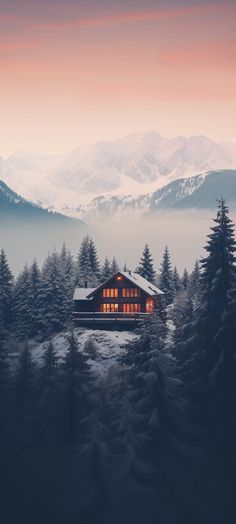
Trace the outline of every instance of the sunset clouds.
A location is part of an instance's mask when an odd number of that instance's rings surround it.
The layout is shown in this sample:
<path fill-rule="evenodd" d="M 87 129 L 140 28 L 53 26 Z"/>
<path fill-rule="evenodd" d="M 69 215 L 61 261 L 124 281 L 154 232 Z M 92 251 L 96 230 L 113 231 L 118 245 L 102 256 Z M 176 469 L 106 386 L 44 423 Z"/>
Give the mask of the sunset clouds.
<path fill-rule="evenodd" d="M 10 3 L 0 0 L 0 58 L 1 74 L 0 93 L 0 156 L 22 146 L 56 152 L 64 151 L 81 143 L 101 138 L 110 138 L 134 131 L 156 128 L 166 135 L 204 133 L 218 139 L 236 140 L 233 122 L 236 116 L 236 42 L 235 31 L 236 11 L 234 2 L 166 1 L 148 1 L 144 3 L 138 0 L 127 0 L 125 8 L 120 0 L 61 1 L 41 2 L 21 0 Z"/>

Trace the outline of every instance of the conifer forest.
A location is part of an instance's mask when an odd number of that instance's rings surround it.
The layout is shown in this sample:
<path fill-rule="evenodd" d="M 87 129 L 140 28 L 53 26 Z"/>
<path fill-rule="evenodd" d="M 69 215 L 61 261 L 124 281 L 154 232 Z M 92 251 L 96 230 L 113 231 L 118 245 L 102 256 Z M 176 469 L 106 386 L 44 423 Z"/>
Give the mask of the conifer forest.
<path fill-rule="evenodd" d="M 205 257 L 197 261 L 192 270 L 179 273 L 167 245 L 157 268 L 148 243 L 140 248 L 140 257 L 134 270 L 164 292 L 163 317 L 156 310 L 142 320 L 138 328 L 131 332 L 95 330 L 75 326 L 73 320 L 73 295 L 75 287 L 95 288 L 119 271 L 130 270 L 114 257 L 100 261 L 95 243 L 90 235 L 85 236 L 79 246 L 77 256 L 73 257 L 65 242 L 60 250 L 49 253 L 41 268 L 35 259 L 31 266 L 25 265 L 18 275 L 13 275 L 5 249 L 0 254 L 0 519 L 2 524 L 233 524 L 236 520 L 236 297 L 236 245 L 233 224 L 227 204 L 222 197 L 217 203 L 210 230 L 206 232 Z"/>

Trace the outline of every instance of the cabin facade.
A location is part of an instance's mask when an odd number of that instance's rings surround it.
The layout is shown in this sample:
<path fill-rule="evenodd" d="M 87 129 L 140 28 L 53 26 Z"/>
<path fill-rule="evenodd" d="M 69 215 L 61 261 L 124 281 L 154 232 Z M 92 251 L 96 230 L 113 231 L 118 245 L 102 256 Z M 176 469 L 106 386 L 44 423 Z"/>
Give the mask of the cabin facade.
<path fill-rule="evenodd" d="M 103 283 L 96 288 L 76 288 L 74 293 L 73 302 L 74 306 L 73 313 L 74 321 L 77 326 L 82 326 L 95 327 L 107 329 L 110 324 L 111 329 L 118 328 L 135 328 L 142 318 L 155 312 L 159 311 L 161 317 L 162 305 L 161 301 L 164 293 L 151 283 L 137 273 L 129 271 L 125 272 L 119 271 Z"/>

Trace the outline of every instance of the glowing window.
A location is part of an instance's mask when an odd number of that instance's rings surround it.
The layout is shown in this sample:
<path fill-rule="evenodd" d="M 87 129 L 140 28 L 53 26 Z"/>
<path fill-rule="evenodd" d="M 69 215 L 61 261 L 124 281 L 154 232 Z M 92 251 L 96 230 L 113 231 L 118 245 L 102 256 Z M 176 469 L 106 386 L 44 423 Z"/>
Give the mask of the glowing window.
<path fill-rule="evenodd" d="M 101 307 L 101 311 L 105 313 L 116 312 L 118 312 L 118 304 L 114 303 L 110 303 L 112 304 L 102 304 Z"/>
<path fill-rule="evenodd" d="M 118 296 L 118 288 L 104 288 L 102 292 L 103 299 L 104 298 L 117 298 Z"/>
<path fill-rule="evenodd" d="M 154 300 L 149 298 L 146 301 L 146 312 L 148 313 L 152 313 L 154 310 Z"/>
<path fill-rule="evenodd" d="M 140 290 L 137 288 L 123 288 L 122 291 L 122 296 L 125 298 L 133 298 L 140 297 Z"/>
<path fill-rule="evenodd" d="M 137 313 L 141 311 L 141 305 L 136 303 L 135 304 L 129 303 L 131 304 L 123 304 L 123 312 L 126 313 Z"/>

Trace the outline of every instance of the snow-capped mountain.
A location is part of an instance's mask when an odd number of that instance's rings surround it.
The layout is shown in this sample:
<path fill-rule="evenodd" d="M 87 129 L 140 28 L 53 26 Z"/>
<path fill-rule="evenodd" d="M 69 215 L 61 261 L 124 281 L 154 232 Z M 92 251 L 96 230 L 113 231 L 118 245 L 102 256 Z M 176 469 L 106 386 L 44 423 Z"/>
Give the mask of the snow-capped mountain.
<path fill-rule="evenodd" d="M 28 224 L 35 222 L 42 224 L 46 223 L 53 225 L 68 225 L 73 222 L 70 218 L 61 214 L 52 212 L 42 208 L 41 207 L 26 200 L 10 189 L 4 182 L 0 180 L 0 218 L 1 224 L 11 223 L 16 221 L 18 225 L 20 221 Z M 81 224 L 79 220 L 75 223 Z"/>
<path fill-rule="evenodd" d="M 76 214 L 76 210 L 81 203 L 87 203 L 98 196 L 104 198 L 112 196 L 119 199 L 121 195 L 141 195 L 152 192 L 173 180 L 185 177 L 190 177 L 210 170 L 236 168 L 236 148 L 235 144 L 217 143 L 203 136 L 181 137 L 168 139 L 163 137 L 156 131 L 141 134 L 137 133 L 114 141 L 100 141 L 90 145 L 80 146 L 69 153 L 57 156 L 36 154 L 23 150 L 19 151 L 6 159 L 0 159 L 0 178 L 16 191 L 26 198 L 45 207 L 68 214 Z"/>
<path fill-rule="evenodd" d="M 212 171 L 192 177 L 175 180 L 154 192 L 140 195 L 136 197 L 130 195 L 120 196 L 100 196 L 92 199 L 90 203 L 86 205 L 82 205 L 77 208 L 77 213 L 87 221 L 93 222 L 97 219 L 105 219 L 116 216 L 131 215 L 137 217 L 146 216 L 160 210 L 187 209 L 208 209 L 215 208 L 216 204 L 216 200 L 223 196 L 231 207 L 236 207 L 236 170 L 220 170 L 216 171 Z"/>

